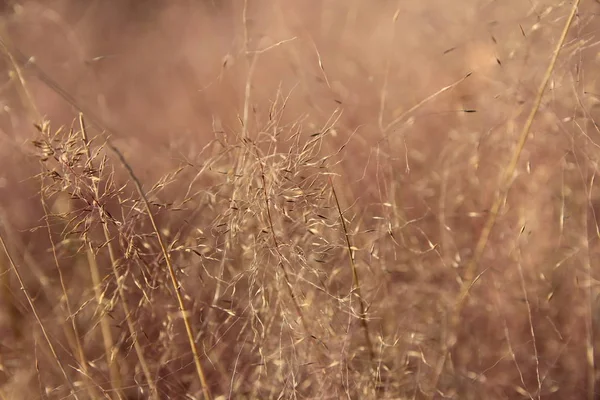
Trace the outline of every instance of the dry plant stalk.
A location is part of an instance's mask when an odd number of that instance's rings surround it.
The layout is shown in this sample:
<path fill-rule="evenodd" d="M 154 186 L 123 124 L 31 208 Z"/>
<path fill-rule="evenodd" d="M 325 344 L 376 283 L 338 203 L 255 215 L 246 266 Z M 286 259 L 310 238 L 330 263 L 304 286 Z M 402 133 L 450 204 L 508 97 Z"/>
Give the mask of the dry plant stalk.
<path fill-rule="evenodd" d="M 111 263 L 112 271 L 117 283 L 117 288 L 125 316 L 128 328 L 130 334 L 143 372 L 150 389 L 150 396 L 154 399 L 158 399 L 158 391 L 142 349 L 137 338 L 137 330 L 134 322 L 132 318 L 132 313 L 129 307 L 123 286 L 121 275 L 118 269 L 118 262 L 113 249 L 112 241 L 108 227 L 108 222 L 102 205 L 97 203 L 99 217 L 101 222 L 104 236 L 108 250 Z M 84 119 L 80 112 L 79 120 L 82 138 L 87 159 L 86 164 L 96 179 L 92 179 L 92 187 L 97 200 L 100 196 L 98 183 L 100 179 L 99 174 L 94 167 L 92 154 L 90 148 L 90 144 Z M 88 247 L 87 251 L 92 271 L 92 275 L 98 275 L 97 268 L 91 242 L 88 241 Z M 110 357 L 107 361 L 111 367 L 111 373 L 119 377 L 118 369 L 115 371 L 116 364 Z M 98 289 L 99 280 L 97 276 L 94 283 L 96 289 Z M 121 378 L 117 379 L 117 390 L 120 391 L 120 384 Z M 106 335 L 110 335 L 109 329 Z"/>
<path fill-rule="evenodd" d="M 349 260 L 349 264 L 353 280 L 350 299 L 352 297 L 352 293 L 355 293 L 359 301 L 360 313 L 360 322 L 362 327 L 371 366 L 374 367 L 375 356 L 369 330 L 369 326 L 367 320 L 367 308 L 366 303 L 361 293 L 360 282 L 358 272 L 354 258 L 353 249 L 346 223 L 332 179 L 329 176 L 329 181 L 335 202 L 336 208 L 338 212 L 345 238 Z"/>
<path fill-rule="evenodd" d="M 27 289 L 21 274 L 14 261 L 7 247 L 2 233 L 0 231 L 0 241 L 11 266 L 18 280 L 22 290 L 30 306 L 36 320 L 41 330 L 52 355 L 66 382 L 74 399 L 78 400 L 77 392 L 74 385 L 58 355 L 47 331 L 44 324 L 41 319 L 32 298 Z"/>
<path fill-rule="evenodd" d="M 274 248 L 279 258 L 278 264 L 283 273 L 286 288 L 294 306 L 295 311 L 300 319 L 304 331 L 309 337 L 310 335 L 309 328 L 295 293 L 287 270 L 283 262 L 284 258 L 280 250 L 280 246 L 276 234 L 271 213 L 271 207 L 267 188 L 267 184 L 265 176 L 264 166 L 257 151 L 255 155 L 260 168 L 262 185 L 262 193 L 264 196 L 265 206 L 267 214 L 267 218 Z"/>
<path fill-rule="evenodd" d="M 116 361 L 117 354 L 112 355 L 115 348 L 114 340 L 106 313 L 102 309 L 99 321 L 106 363 L 109 369 L 109 374 L 111 379 L 110 383 L 112 388 L 117 394 L 121 393 L 122 382 L 120 370 Z M 103 303 L 102 286 L 102 282 L 92 245 L 90 241 L 87 239 L 86 253 L 96 302 L 98 307 L 102 307 Z"/>
<path fill-rule="evenodd" d="M 124 398 L 121 373 L 115 358 L 119 355 L 114 342 L 108 316 L 103 306 L 102 278 L 93 251 L 92 244 L 85 231 L 80 237 L 85 246 L 81 249 L 86 253 L 92 282 L 92 287 L 97 305 L 102 309 L 99 322 L 101 331 L 104 354 L 110 376 L 111 391 L 115 393 L 116 398 Z M 61 157 L 53 158 L 72 172 L 80 160 L 81 150 L 77 145 L 78 140 L 71 129 L 66 139 L 63 143 L 64 147 Z M 42 150 L 41 161 L 45 162 L 51 155 L 55 155 L 55 149 L 51 148 L 56 138 L 51 138 L 49 125 L 45 123 L 37 126 L 40 132 L 45 136 L 43 140 L 34 141 L 34 145 Z M 44 191 L 46 187 L 42 184 L 41 196 L 50 243 L 54 256 L 56 265 L 63 290 L 63 295 L 68 296 L 62 275 L 61 267 L 59 263 L 55 244 L 53 239 L 49 221 L 51 215 L 46 204 Z M 94 174 L 93 168 L 88 166 L 83 175 L 76 177 L 76 190 L 81 190 L 81 185 L 86 186 L 85 182 L 80 178 L 91 178 L 92 186 L 96 185 L 100 177 Z M 54 184 L 60 175 L 55 169 L 47 175 L 52 177 Z M 82 358 L 83 349 L 76 345 L 75 352 L 81 360 Z M 90 378 L 84 359 L 82 368 L 84 374 Z M 68 317 L 75 324 L 76 312 L 68 311 L 72 315 Z M 66 218 L 71 211 L 69 206 L 69 211 L 57 215 L 62 218 Z M 94 190 L 92 197 L 95 202 L 99 195 L 98 190 Z M 76 336 L 78 331 L 74 324 L 73 330 Z M 72 310 L 71 306 L 67 302 L 67 309 Z M 69 185 L 73 183 L 65 181 L 61 182 Z M 98 398 L 96 394 L 91 398 Z M 104 396 L 108 397 L 105 391 Z"/>
<path fill-rule="evenodd" d="M 206 400 L 212 400 L 210 389 L 200 360 L 200 355 L 194 338 L 194 334 L 190 320 L 190 316 L 186 309 L 181 291 L 181 285 L 176 275 L 172 260 L 164 239 L 158 227 L 147 197 L 141 183 L 135 174 L 131 166 L 126 160 L 123 154 L 111 143 L 107 142 L 108 147 L 115 153 L 123 166 L 124 166 L 133 182 L 140 197 L 145 206 L 150 222 L 155 233 L 162 253 L 166 263 L 173 288 L 175 292 L 178 304 L 179 310 L 181 312 L 187 335 L 191 351 L 193 356 L 197 374 L 201 384 L 203 393 Z"/>
<path fill-rule="evenodd" d="M 41 115 L 37 107 L 29 90 L 21 68 L 13 53 L 9 49 L 4 32 L 4 28 L 3 24 L 0 24 L 0 47 L 5 55 L 8 59 L 13 69 L 12 73 L 18 78 L 19 83 L 18 87 L 22 102 L 31 115 L 29 116 L 35 121 L 42 121 Z"/>
<path fill-rule="evenodd" d="M 537 92 L 533 106 L 522 130 L 510 161 L 505 168 L 491 208 L 476 245 L 473 255 L 466 266 L 462 285 L 450 313 L 447 339 L 443 346 L 442 355 L 435 368 L 432 389 L 429 398 L 433 398 L 437 390 L 438 383 L 448 358 L 449 353 L 457 343 L 456 332 L 458 327 L 462 310 L 471 289 L 480 277 L 477 273 L 479 263 L 482 257 L 501 208 L 505 201 L 511 186 L 519 160 L 529 135 L 532 125 L 540 106 L 545 92 L 555 67 L 558 57 L 563 46 L 579 6 L 581 0 L 576 0 L 572 6 L 569 16 L 566 21 L 561 35 L 554 50 L 553 55 Z"/>
<path fill-rule="evenodd" d="M 7 45 L 3 24 L 0 28 L 0 46 L 4 54 L 9 61 L 12 67 L 12 77 L 16 76 L 19 82 L 18 89 L 23 105 L 28 111 L 33 121 L 41 123 L 42 117 L 30 92 L 18 61 L 17 61 Z M 22 290 L 26 296 L 38 323 L 48 344 L 49 348 L 68 384 L 74 399 L 78 398 L 73 384 L 59 359 L 52 343 L 41 321 L 31 298 L 25 286 L 21 276 L 8 250 L 1 233 L 0 234 L 0 240 L 12 267 L 21 285 Z M 72 323 L 73 334 L 77 349 L 77 357 L 87 378 L 91 379 L 79 337 L 73 315 L 71 315 Z M 71 310 L 69 299 L 64 284 L 60 267 L 56 258 L 56 253 L 54 252 L 55 259 L 68 311 L 71 314 Z M 89 387 L 88 392 L 94 393 L 93 387 Z M 50 239 L 52 243 L 51 234 L 49 230 Z M 43 207 L 45 205 L 42 198 Z M 69 333 L 67 332 L 68 337 L 70 337 Z"/>
<path fill-rule="evenodd" d="M 58 258 L 56 246 L 53 238 L 52 231 L 49 220 L 49 211 L 44 196 L 40 195 L 42 206 L 46 217 L 45 220 L 54 261 L 58 275 L 68 315 L 66 319 L 71 320 L 71 332 L 65 327 L 68 337 L 72 337 L 72 341 L 76 342 L 73 346 L 84 375 L 85 375 L 93 386 L 86 386 L 91 399 L 99 397 L 95 389 L 96 384 L 93 380 L 88 366 L 88 362 L 80 339 L 81 335 L 77 323 L 76 313 L 73 310 L 66 285 L 63 272 Z M 113 376 L 111 368 L 111 380 L 119 377 Z"/>
<path fill-rule="evenodd" d="M 212 398 L 200 360 L 200 356 L 195 343 L 193 332 L 180 290 L 180 285 L 173 266 L 163 238 L 154 218 L 148 200 L 140 182 L 120 151 L 107 140 L 107 145 L 117 156 L 122 165 L 123 165 L 132 179 L 137 190 L 146 208 L 150 220 L 157 237 L 160 246 L 167 265 L 169 274 L 175 291 L 179 307 L 184 323 L 197 372 L 202 388 L 204 396 L 207 400 Z M 78 106 L 77 102 L 57 84 L 48 77 L 38 68 L 37 72 L 40 78 L 46 84 L 73 106 L 81 112 L 83 112 L 82 108 Z M 16 70 L 20 71 L 19 64 L 22 60 L 17 61 L 9 50 L 4 39 L 0 36 L 0 44 L 9 58 Z M 95 124 L 102 128 L 103 124 L 97 118 L 93 118 Z M 25 82 L 21 75 L 19 75 L 20 81 L 23 86 L 23 90 L 26 90 Z M 32 103 L 31 106 L 33 110 L 37 110 L 31 98 L 28 96 Z M 146 365 L 144 369 L 145 374 L 149 372 Z M 149 384 L 153 381 L 149 379 Z"/>

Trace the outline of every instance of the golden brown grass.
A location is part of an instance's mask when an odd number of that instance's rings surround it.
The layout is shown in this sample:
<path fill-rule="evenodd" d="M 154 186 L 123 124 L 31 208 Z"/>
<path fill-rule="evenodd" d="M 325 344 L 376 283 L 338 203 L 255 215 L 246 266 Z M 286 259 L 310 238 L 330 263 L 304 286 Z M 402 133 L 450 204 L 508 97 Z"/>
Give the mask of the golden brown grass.
<path fill-rule="evenodd" d="M 597 170 L 600 154 L 598 142 L 595 4 L 467 0 L 459 5 L 436 1 L 400 2 L 320 1 L 291 2 L 260 0 L 146 5 L 57 1 L 18 3 L 14 13 L 2 16 L 3 70 L 12 71 L 0 94 L 6 110 L 0 116 L 3 144 L 0 159 L 10 173 L 0 173 L 0 399 L 339 399 L 562 399 L 597 398 L 599 244 Z"/>

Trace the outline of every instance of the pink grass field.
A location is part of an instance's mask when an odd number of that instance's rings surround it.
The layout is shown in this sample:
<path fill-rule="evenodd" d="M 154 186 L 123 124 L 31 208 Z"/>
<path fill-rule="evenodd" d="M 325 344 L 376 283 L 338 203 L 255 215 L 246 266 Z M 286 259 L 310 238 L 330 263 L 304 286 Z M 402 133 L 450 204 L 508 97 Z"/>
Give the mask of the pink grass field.
<path fill-rule="evenodd" d="M 116 1 L 34 0 L 0 2 L 0 399 L 600 399 L 600 280 L 600 191 L 596 182 L 600 159 L 598 38 L 600 2 L 582 0 L 571 19 L 576 1 L 411 0 L 238 0 Z"/>

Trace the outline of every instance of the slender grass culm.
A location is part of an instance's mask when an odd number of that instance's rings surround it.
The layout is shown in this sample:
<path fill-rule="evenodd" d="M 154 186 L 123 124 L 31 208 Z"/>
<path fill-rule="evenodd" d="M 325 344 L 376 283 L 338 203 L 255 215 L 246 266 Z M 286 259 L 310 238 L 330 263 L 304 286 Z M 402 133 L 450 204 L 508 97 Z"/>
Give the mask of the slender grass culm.
<path fill-rule="evenodd" d="M 94 202 L 100 206 L 97 209 L 108 251 L 113 274 L 117 283 L 117 288 L 123 309 L 125 314 L 125 318 L 134 346 L 135 351 L 139 360 L 145 378 L 150 390 L 150 397 L 154 399 L 159 399 L 159 394 L 142 348 L 137 340 L 138 332 L 132 319 L 133 317 L 127 302 L 127 297 L 122 283 L 122 278 L 119 271 L 117 258 L 115 254 L 111 240 L 106 212 L 100 204 L 100 195 L 99 182 L 101 181 L 100 170 L 94 167 L 94 161 L 83 115 L 79 113 L 79 124 L 81 132 L 81 136 L 86 157 L 85 165 L 92 174 L 92 180 L 91 184 L 93 192 L 95 196 Z M 88 258 L 93 277 L 95 275 L 94 284 L 95 288 L 99 288 L 100 279 L 94 253 L 91 242 L 88 242 Z M 108 342 L 106 346 L 111 348 L 110 332 L 109 328 L 103 326 L 103 334 Z M 118 369 L 111 368 L 111 377 L 114 382 L 119 374 Z M 96 293 L 96 298 L 101 298 L 100 293 Z M 110 360 L 111 365 L 117 365 L 114 361 Z M 100 323 L 104 323 L 104 318 Z"/>
<path fill-rule="evenodd" d="M 197 347 L 193 330 L 190 320 L 190 316 L 185 306 L 184 300 L 181 291 L 181 286 L 176 274 L 170 255 L 163 237 L 154 218 L 150 204 L 143 189 L 142 185 L 134 173 L 132 167 L 128 164 L 123 155 L 118 149 L 108 142 L 108 146 L 117 156 L 121 163 L 125 168 L 130 176 L 146 209 L 148 217 L 154 230 L 168 270 L 176 297 L 179 309 L 181 313 L 194 360 L 194 362 L 203 393 L 206 400 L 211 400 L 212 398 L 209 386 L 200 360 L 201 358 Z"/>
<path fill-rule="evenodd" d="M 71 396 L 76 400 L 79 400 L 78 392 L 73 383 L 71 378 L 62 362 L 43 322 L 38 312 L 33 299 L 29 293 L 21 274 L 12 257 L 7 247 L 2 233 L 0 231 L 0 242 L 12 268 L 12 270 L 17 278 L 23 292 L 28 302 L 32 312 L 41 330 L 47 345 L 57 365 L 61 372 L 70 391 Z"/>
<path fill-rule="evenodd" d="M 354 257 L 354 251 L 350 240 L 350 236 L 339 200 L 331 177 L 329 177 L 329 182 L 343 231 L 345 240 L 347 246 L 349 262 L 352 278 L 351 296 L 354 292 L 358 298 L 360 311 L 359 318 L 363 332 L 370 363 L 374 368 L 375 356 L 372 343 L 370 336 L 367 315 L 367 309 L 366 302 L 361 293 L 359 274 L 357 268 Z"/>
<path fill-rule="evenodd" d="M 480 277 L 477 273 L 478 267 L 499 214 L 501 208 L 505 202 L 519 161 L 530 133 L 531 128 L 542 101 L 545 92 L 555 67 L 559 55 L 578 9 L 580 0 L 575 0 L 554 51 L 536 95 L 534 103 L 513 151 L 512 156 L 502 175 L 499 186 L 485 223 L 478 239 L 472 256 L 466 265 L 464 278 L 453 308 L 450 312 L 448 340 L 443 345 L 442 356 L 438 362 L 435 371 L 433 385 L 434 390 L 429 397 L 433 400 L 438 382 L 446 363 L 449 353 L 456 344 L 456 331 L 459 323 L 462 309 L 472 287 Z"/>

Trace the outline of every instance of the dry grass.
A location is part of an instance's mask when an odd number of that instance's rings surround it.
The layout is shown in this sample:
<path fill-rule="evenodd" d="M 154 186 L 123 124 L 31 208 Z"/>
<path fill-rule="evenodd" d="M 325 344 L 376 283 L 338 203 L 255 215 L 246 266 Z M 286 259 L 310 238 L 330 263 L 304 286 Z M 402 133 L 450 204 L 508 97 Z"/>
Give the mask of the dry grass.
<path fill-rule="evenodd" d="M 268 399 L 272 398 L 359 399 L 599 399 L 596 345 L 598 341 L 599 192 L 595 184 L 600 152 L 597 137 L 596 4 L 466 0 L 460 7 L 440 1 L 392 2 L 328 1 L 289 2 L 266 0 L 137 5 L 59 1 L 18 3 L 2 19 L 3 70 L 11 71 L 0 93 L 2 139 L 0 185 L 0 390 L 0 399 Z"/>

